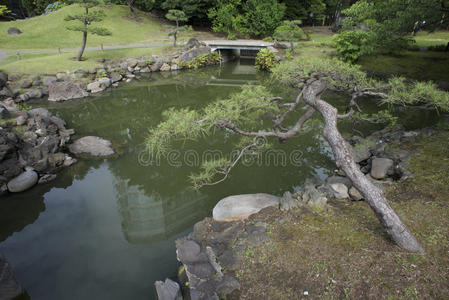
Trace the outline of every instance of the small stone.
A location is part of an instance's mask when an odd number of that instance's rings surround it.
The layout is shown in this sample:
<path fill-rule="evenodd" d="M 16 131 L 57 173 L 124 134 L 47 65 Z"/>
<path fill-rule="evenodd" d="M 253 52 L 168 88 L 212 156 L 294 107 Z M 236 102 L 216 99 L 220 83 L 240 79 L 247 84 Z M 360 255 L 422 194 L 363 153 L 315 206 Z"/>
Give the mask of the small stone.
<path fill-rule="evenodd" d="M 330 185 L 330 186 L 334 196 L 337 199 L 344 199 L 349 198 L 347 186 L 341 183 L 334 183 Z"/>
<path fill-rule="evenodd" d="M 359 191 L 354 187 L 351 187 L 349 190 L 349 194 L 354 201 L 359 201 L 363 199 L 363 197 Z"/>
<path fill-rule="evenodd" d="M 182 297 L 180 288 L 179 284 L 174 281 L 167 278 L 165 281 L 166 282 L 158 281 L 155 282 L 155 286 L 157 294 L 159 300 L 182 300 Z"/>
<path fill-rule="evenodd" d="M 308 296 L 309 295 L 308 291 L 304 291 L 303 294 L 304 296 Z"/>
<path fill-rule="evenodd" d="M 123 76 L 119 73 L 115 72 L 111 74 L 111 79 L 112 83 L 115 83 L 122 80 Z"/>
<path fill-rule="evenodd" d="M 23 88 L 30 88 L 32 85 L 32 80 L 28 79 L 24 79 L 21 84 L 20 87 Z"/>
<path fill-rule="evenodd" d="M 38 174 L 34 171 L 30 170 L 24 172 L 18 176 L 9 181 L 7 187 L 8 185 L 8 190 L 11 192 L 21 192 L 26 190 L 30 188 L 36 184 L 38 180 Z"/>
<path fill-rule="evenodd" d="M 47 183 L 56 179 L 57 175 L 55 174 L 46 174 L 44 175 L 39 179 L 38 184 L 43 184 Z"/>
<path fill-rule="evenodd" d="M 24 116 L 22 115 L 16 118 L 16 122 L 17 126 L 21 126 L 25 124 L 27 120 L 28 119 Z"/>
<path fill-rule="evenodd" d="M 372 161 L 371 174 L 370 172 L 372 178 L 378 179 L 382 179 L 386 177 L 389 170 L 389 169 L 393 167 L 393 160 L 386 158 L 376 158 Z"/>
<path fill-rule="evenodd" d="M 55 76 L 47 76 L 43 78 L 43 84 L 46 86 L 48 86 L 53 83 L 58 81 L 58 78 Z"/>
<path fill-rule="evenodd" d="M 92 93 L 97 93 L 102 91 L 106 88 L 102 86 L 99 81 L 94 81 L 96 82 L 89 83 L 87 86 L 87 91 L 88 91 Z"/>
<path fill-rule="evenodd" d="M 280 199 L 280 205 L 279 207 L 282 211 L 289 210 L 299 205 L 299 201 L 295 198 L 292 195 L 289 191 L 286 191 Z"/>
<path fill-rule="evenodd" d="M 66 155 L 64 159 L 63 165 L 64 167 L 68 167 L 76 163 L 77 161 L 77 160 L 67 155 Z"/>
<path fill-rule="evenodd" d="M 111 79 L 110 79 L 107 77 L 102 77 L 104 78 L 100 78 L 98 81 L 100 84 L 101 85 L 106 88 L 110 87 L 111 83 Z"/>
<path fill-rule="evenodd" d="M 160 71 L 170 71 L 171 68 L 169 64 L 165 63 L 161 66 Z"/>

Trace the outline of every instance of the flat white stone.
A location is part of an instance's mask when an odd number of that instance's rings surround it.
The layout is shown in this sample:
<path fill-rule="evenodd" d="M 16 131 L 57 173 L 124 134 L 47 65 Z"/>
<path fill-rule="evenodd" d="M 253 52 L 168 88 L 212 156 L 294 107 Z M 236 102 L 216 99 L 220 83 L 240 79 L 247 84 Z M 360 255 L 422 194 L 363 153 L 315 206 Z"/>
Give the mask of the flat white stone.
<path fill-rule="evenodd" d="M 213 210 L 213 218 L 218 221 L 231 221 L 245 219 L 251 215 L 257 213 L 262 209 L 271 206 L 279 206 L 280 198 L 276 196 L 262 193 L 256 194 L 247 194 L 230 196 L 223 199 L 219 201 Z"/>

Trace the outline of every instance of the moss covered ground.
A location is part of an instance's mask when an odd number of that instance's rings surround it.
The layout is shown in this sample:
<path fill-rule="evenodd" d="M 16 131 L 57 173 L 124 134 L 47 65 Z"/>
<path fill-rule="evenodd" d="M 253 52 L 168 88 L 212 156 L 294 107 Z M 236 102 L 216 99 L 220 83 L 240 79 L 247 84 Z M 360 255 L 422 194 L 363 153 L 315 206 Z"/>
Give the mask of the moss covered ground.
<path fill-rule="evenodd" d="M 236 272 L 241 285 L 240 299 L 449 299 L 449 153 L 449 131 L 442 131 L 435 136 L 422 138 L 401 146 L 401 148 L 419 150 L 410 163 L 414 177 L 394 183 L 387 187 L 385 192 L 392 206 L 427 250 L 423 255 L 404 251 L 393 244 L 383 232 L 381 225 L 367 204 L 363 202 L 337 201 L 331 202 L 326 209 L 315 211 L 305 208 L 284 212 L 273 208 L 267 209 L 252 217 L 256 220 L 267 222 L 270 241 L 260 246 L 251 247 L 242 255 L 243 267 Z"/>

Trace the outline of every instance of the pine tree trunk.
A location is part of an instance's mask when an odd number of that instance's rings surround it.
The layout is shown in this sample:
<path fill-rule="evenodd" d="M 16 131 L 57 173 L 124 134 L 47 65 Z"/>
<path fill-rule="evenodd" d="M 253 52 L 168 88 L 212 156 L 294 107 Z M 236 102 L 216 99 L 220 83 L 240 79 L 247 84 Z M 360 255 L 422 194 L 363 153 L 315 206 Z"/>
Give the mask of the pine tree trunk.
<path fill-rule="evenodd" d="M 77 57 L 77 61 L 81 61 L 82 56 L 86 46 L 87 40 L 87 32 L 83 32 L 83 39 L 82 46 L 79 52 Z"/>
<path fill-rule="evenodd" d="M 374 211 L 389 236 L 401 247 L 408 250 L 416 252 L 424 252 L 424 249 L 403 223 L 388 203 L 381 189 L 377 187 L 368 179 L 363 174 L 355 163 L 352 152 L 349 148 L 348 145 L 339 132 L 337 126 L 337 109 L 325 101 L 321 100 L 319 96 L 326 88 L 326 82 L 322 80 L 313 82 L 304 92 L 304 101 L 321 113 L 324 121 L 323 135 L 331 147 L 334 155 L 337 167 L 341 168 L 363 196 L 366 201 Z"/>
<path fill-rule="evenodd" d="M 86 17 L 84 18 L 83 25 L 84 25 L 83 40 L 82 45 L 77 57 L 77 61 L 81 61 L 81 59 L 85 49 L 87 41 L 87 23 L 88 9 L 86 6 L 85 11 L 85 13 Z"/>
<path fill-rule="evenodd" d="M 134 18 L 138 18 L 137 17 L 136 13 L 132 4 L 133 4 L 133 0 L 127 0 L 127 3 L 130 10 L 132 14 L 133 19 Z"/>
<path fill-rule="evenodd" d="M 177 45 L 177 32 L 175 32 L 173 36 L 174 36 L 174 47 L 178 46 Z"/>

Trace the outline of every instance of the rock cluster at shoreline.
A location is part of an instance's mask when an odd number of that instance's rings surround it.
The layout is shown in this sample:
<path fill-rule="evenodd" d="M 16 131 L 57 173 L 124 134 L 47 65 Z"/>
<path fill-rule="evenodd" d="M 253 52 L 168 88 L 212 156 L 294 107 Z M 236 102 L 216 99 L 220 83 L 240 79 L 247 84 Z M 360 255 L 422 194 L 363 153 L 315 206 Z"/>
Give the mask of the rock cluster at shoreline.
<path fill-rule="evenodd" d="M 23 111 L 16 108 L 0 105 L 0 110 L 4 111 L 3 115 L 0 119 L 2 122 L 0 129 L 0 188 L 1 194 L 8 192 L 20 192 L 28 189 L 37 183 L 45 183 L 56 178 L 56 172 L 63 167 L 73 165 L 77 160 L 64 152 L 65 145 L 70 142 L 71 137 L 74 133 L 74 129 L 67 129 L 64 121 L 58 117 L 53 115 L 47 110 L 42 108 L 38 108 L 27 111 Z"/>
<path fill-rule="evenodd" d="M 15 75 L 9 76 L 5 73 L 0 72 L 0 100 L 4 100 L 10 104 L 26 102 L 31 99 L 38 99 L 49 96 L 49 101 L 63 101 L 72 99 L 83 98 L 96 93 L 103 91 L 108 88 L 118 86 L 120 82 L 130 82 L 140 74 L 145 73 L 158 72 L 175 71 L 185 68 L 185 64 L 200 55 L 212 52 L 211 48 L 202 44 L 195 39 L 191 39 L 186 45 L 184 50 L 178 54 L 167 56 L 152 56 L 137 58 L 127 58 L 111 61 L 102 60 L 102 66 L 91 70 L 86 70 L 80 69 L 47 75 L 29 76 L 19 76 Z"/>
<path fill-rule="evenodd" d="M 267 224 L 260 222 L 256 222 L 249 216 L 269 207 L 282 210 L 289 210 L 300 206 L 323 207 L 329 200 L 346 201 L 358 201 L 363 200 L 363 196 L 353 187 L 351 181 L 340 171 L 326 179 L 314 178 L 308 178 L 298 192 L 292 194 L 288 191 L 281 197 L 264 194 L 254 194 L 230 196 L 219 201 L 213 211 L 213 218 L 208 217 L 194 225 L 193 232 L 187 236 L 176 241 L 177 257 L 181 265 L 178 274 L 179 285 L 170 280 L 168 285 L 160 281 L 156 285 L 158 294 L 163 300 L 181 299 L 180 290 L 185 299 L 218 299 L 238 296 L 240 284 L 233 274 L 239 270 L 240 263 L 239 258 L 251 245 L 258 245 L 270 241 L 267 232 Z M 375 132 L 364 139 L 358 136 L 351 137 L 347 140 L 353 147 L 354 156 L 362 171 L 372 181 L 381 188 L 389 182 L 412 176 L 408 169 L 408 161 L 414 153 L 398 148 L 399 144 L 411 142 L 418 136 L 428 136 L 433 134 L 433 129 L 424 129 L 417 131 L 406 131 L 400 125 Z M 166 295 L 177 295 L 170 298 Z"/>

